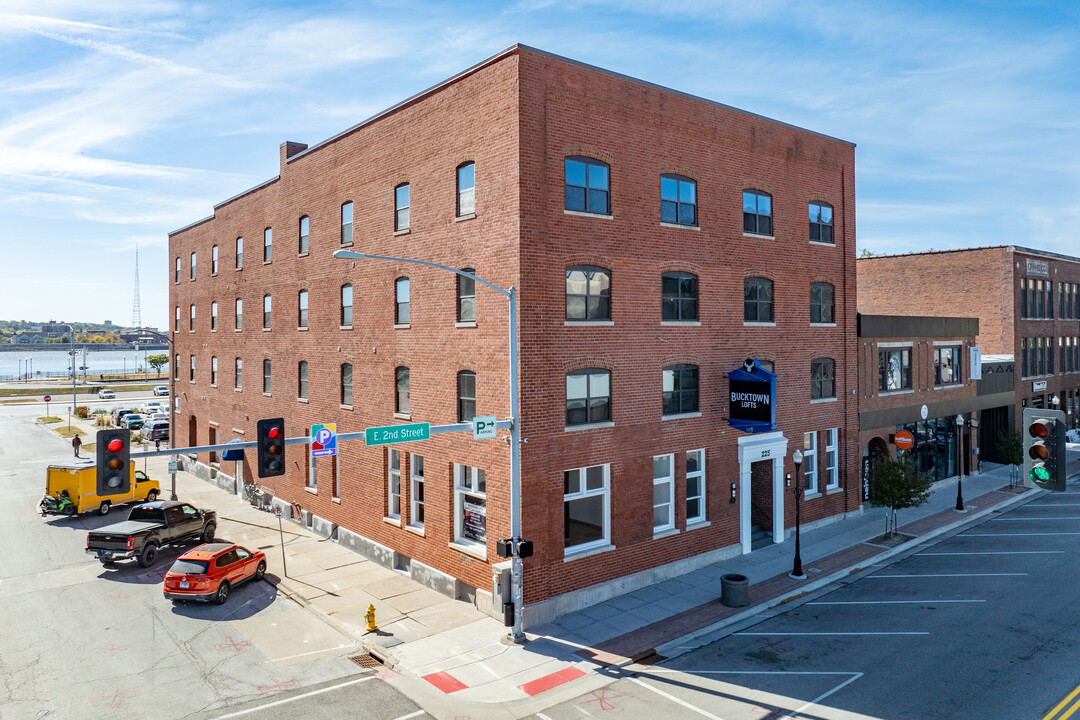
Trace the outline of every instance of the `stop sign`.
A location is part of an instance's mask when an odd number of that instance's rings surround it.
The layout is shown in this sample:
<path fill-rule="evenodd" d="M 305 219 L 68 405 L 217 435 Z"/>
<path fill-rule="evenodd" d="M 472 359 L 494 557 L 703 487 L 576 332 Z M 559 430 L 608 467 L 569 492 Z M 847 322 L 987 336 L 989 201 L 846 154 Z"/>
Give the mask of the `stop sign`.
<path fill-rule="evenodd" d="M 50 395 L 45 395 L 44 398 L 44 402 L 48 403 L 52 399 Z"/>

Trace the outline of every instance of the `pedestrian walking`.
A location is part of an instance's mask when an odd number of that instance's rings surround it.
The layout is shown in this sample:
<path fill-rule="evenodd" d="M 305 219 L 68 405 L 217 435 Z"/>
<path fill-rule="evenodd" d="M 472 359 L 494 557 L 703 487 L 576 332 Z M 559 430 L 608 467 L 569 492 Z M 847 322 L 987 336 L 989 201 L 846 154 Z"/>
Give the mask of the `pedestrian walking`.
<path fill-rule="evenodd" d="M 80 437 L 77 433 L 73 438 L 72 443 L 75 458 L 80 458 L 79 452 L 82 442 Z"/>

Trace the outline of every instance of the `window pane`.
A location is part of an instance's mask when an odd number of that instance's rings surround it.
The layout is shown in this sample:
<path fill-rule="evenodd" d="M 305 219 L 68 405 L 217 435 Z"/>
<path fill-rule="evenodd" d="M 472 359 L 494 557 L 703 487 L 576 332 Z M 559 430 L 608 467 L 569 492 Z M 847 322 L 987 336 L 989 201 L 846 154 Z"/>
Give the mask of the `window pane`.
<path fill-rule="evenodd" d="M 669 201 L 661 201 L 661 221 L 667 223 L 676 223 L 678 220 L 678 208 L 677 203 Z"/>
<path fill-rule="evenodd" d="M 655 456 L 653 459 L 653 475 L 654 479 L 663 478 L 667 477 L 672 474 L 671 471 L 671 456 L 667 455 Z"/>
<path fill-rule="evenodd" d="M 591 397 L 595 398 L 600 397 L 607 397 L 610 393 L 610 373 L 606 372 L 592 373 L 589 377 L 589 388 Z"/>
<path fill-rule="evenodd" d="M 567 185 L 565 189 L 565 209 L 584 212 L 586 209 L 585 202 L 586 192 L 584 188 Z"/>
<path fill-rule="evenodd" d="M 696 224 L 696 205 L 680 204 L 679 207 L 679 214 L 678 223 L 686 225 L 692 225 Z"/>
<path fill-rule="evenodd" d="M 679 186 L 679 203 L 696 204 L 696 183 L 684 181 L 680 181 Z"/>
<path fill-rule="evenodd" d="M 697 472 L 700 468 L 700 451 L 687 452 L 687 461 L 686 472 L 689 473 Z"/>
<path fill-rule="evenodd" d="M 564 543 L 567 548 L 583 544 L 602 540 L 605 534 L 604 499 L 602 495 L 588 497 L 564 502 Z"/>
<path fill-rule="evenodd" d="M 567 159 L 565 162 L 565 182 L 570 185 L 575 185 L 584 187 L 586 184 L 586 166 L 583 162 Z"/>
<path fill-rule="evenodd" d="M 608 214 L 608 194 L 606 190 L 598 190 L 590 189 L 588 192 L 588 210 L 595 213 Z"/>
<path fill-rule="evenodd" d="M 590 400 L 589 415 L 589 422 L 606 422 L 610 421 L 610 401 L 607 397 L 598 399 L 594 398 Z"/>
<path fill-rule="evenodd" d="M 608 169 L 606 166 L 590 163 L 588 166 L 588 187 L 591 189 L 608 190 Z"/>
<path fill-rule="evenodd" d="M 566 294 L 582 295 L 586 294 L 588 285 L 587 277 L 585 272 L 581 270 L 566 270 Z"/>
<path fill-rule="evenodd" d="M 564 494 L 575 494 L 581 491 L 580 478 L 580 470 L 576 469 L 564 472 Z"/>
<path fill-rule="evenodd" d="M 604 466 L 592 466 L 586 469 L 586 490 L 590 491 L 602 489 L 604 485 Z"/>
<path fill-rule="evenodd" d="M 661 177 L 661 196 L 662 200 L 678 201 L 678 182 L 676 179 L 667 177 Z"/>
<path fill-rule="evenodd" d="M 588 397 L 588 376 L 582 373 L 580 374 L 568 374 L 566 377 L 566 395 L 567 399 L 575 399 Z"/>

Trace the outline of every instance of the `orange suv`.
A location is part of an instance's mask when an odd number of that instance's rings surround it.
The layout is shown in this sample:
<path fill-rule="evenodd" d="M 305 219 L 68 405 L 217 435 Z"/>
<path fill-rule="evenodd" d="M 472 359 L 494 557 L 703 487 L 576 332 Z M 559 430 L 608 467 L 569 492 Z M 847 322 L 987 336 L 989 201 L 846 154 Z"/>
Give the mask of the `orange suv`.
<path fill-rule="evenodd" d="M 205 602 L 212 600 L 219 604 L 225 604 L 231 588 L 251 579 L 262 581 L 267 566 L 264 552 L 251 552 L 237 544 L 223 543 L 210 543 L 201 545 L 186 552 L 177 559 L 164 578 L 164 597 L 175 602 L 190 600 Z"/>

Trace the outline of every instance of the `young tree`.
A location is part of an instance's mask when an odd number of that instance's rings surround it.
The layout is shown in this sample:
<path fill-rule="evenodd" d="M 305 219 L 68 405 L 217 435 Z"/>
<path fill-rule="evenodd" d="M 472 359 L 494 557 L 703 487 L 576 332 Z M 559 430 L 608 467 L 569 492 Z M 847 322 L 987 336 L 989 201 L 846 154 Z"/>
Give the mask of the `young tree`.
<path fill-rule="evenodd" d="M 164 353 L 158 353 L 160 354 L 146 355 L 146 362 L 154 369 L 158 376 L 160 376 L 160 369 L 170 362 L 168 355 Z"/>
<path fill-rule="evenodd" d="M 1006 464 L 1013 466 L 1010 472 L 1010 485 L 1015 485 L 1019 475 L 1019 466 L 1023 464 L 1023 437 L 1013 429 L 1000 431 L 997 438 L 999 458 Z"/>
<path fill-rule="evenodd" d="M 887 519 L 886 535 L 893 536 L 896 532 L 896 512 L 900 509 L 918 507 L 927 501 L 930 493 L 931 481 L 928 475 L 919 473 L 915 470 L 914 463 L 902 453 L 897 459 L 886 457 L 876 463 L 869 473 L 869 484 L 871 504 L 875 507 L 886 507 L 890 509 Z"/>

